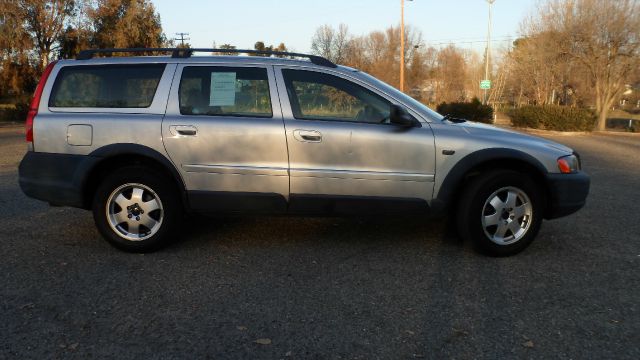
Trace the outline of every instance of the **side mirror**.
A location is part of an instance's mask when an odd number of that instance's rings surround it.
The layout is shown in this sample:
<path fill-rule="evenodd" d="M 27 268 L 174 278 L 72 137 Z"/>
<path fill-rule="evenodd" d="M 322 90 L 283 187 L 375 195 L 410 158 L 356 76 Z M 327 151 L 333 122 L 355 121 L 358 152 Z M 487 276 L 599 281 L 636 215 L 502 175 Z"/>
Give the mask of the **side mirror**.
<path fill-rule="evenodd" d="M 408 112 L 403 106 L 392 104 L 390 108 L 390 122 L 393 124 L 404 127 L 412 127 L 416 125 L 416 121 Z"/>

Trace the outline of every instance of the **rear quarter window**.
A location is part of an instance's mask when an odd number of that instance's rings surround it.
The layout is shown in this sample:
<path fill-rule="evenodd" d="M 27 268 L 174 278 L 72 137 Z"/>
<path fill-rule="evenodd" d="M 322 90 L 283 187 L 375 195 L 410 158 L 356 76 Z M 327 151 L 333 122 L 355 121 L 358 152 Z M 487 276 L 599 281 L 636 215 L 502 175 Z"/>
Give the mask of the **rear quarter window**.
<path fill-rule="evenodd" d="M 150 106 L 165 68 L 166 64 L 137 64 L 133 65 L 96 65 L 66 66 L 61 69 L 55 81 L 49 100 L 49 107 L 92 108 L 146 108 Z"/>

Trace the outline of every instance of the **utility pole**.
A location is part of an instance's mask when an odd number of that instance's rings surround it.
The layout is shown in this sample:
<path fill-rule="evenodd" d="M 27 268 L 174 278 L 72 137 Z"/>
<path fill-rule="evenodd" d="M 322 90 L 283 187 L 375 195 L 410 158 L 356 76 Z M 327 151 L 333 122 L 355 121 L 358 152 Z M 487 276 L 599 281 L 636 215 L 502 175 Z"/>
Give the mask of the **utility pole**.
<path fill-rule="evenodd" d="M 490 80 L 489 77 L 490 54 L 491 52 L 491 40 L 492 18 L 492 6 L 495 0 L 486 0 L 489 5 L 489 18 L 488 22 L 487 41 L 485 61 L 486 62 L 485 67 L 485 76 L 484 80 Z M 484 104 L 486 105 L 488 102 L 488 92 L 490 85 L 484 88 Z"/>
<path fill-rule="evenodd" d="M 178 40 L 181 42 L 181 46 L 184 47 L 185 41 L 191 40 L 189 39 L 191 38 L 185 37 L 189 35 L 189 33 L 180 32 L 175 34 L 180 37 L 178 38 L 174 38 L 174 40 Z"/>

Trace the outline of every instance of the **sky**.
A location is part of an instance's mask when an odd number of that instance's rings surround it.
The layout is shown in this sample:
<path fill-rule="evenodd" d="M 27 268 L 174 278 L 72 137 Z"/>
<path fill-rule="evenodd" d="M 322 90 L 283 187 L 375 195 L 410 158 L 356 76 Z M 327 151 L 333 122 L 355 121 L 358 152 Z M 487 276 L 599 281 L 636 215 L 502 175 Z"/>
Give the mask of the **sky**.
<path fill-rule="evenodd" d="M 177 32 L 189 33 L 191 47 L 211 47 L 214 41 L 217 45 L 228 43 L 239 48 L 252 49 L 256 41 L 262 41 L 269 45 L 277 45 L 283 41 L 290 51 L 310 52 L 311 40 L 317 28 L 325 24 L 336 27 L 341 23 L 348 25 L 351 35 L 362 35 L 374 30 L 381 30 L 400 23 L 400 0 L 225 0 L 152 0 L 161 17 L 163 28 L 168 38 L 175 38 Z M 463 48 L 484 49 L 487 31 L 488 7 L 486 0 L 406 0 L 405 5 L 405 23 L 422 31 L 424 45 L 443 46 L 452 43 Z M 509 45 L 513 37 L 518 35 L 520 21 L 533 10 L 536 0 L 495 0 L 493 12 L 492 46 L 496 48 Z"/>

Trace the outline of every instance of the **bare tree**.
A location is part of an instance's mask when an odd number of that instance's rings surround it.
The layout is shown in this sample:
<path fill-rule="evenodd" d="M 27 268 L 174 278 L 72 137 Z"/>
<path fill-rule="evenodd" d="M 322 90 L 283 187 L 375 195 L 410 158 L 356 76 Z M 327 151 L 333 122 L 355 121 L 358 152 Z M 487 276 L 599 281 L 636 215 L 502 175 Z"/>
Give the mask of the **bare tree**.
<path fill-rule="evenodd" d="M 406 86 L 412 96 L 419 100 L 427 102 L 429 101 L 429 94 L 424 92 L 428 86 L 427 81 L 437 61 L 437 50 L 433 47 L 420 47 L 414 51 L 413 55 L 407 65 L 406 78 Z"/>
<path fill-rule="evenodd" d="M 369 73 L 394 86 L 399 86 L 400 46 L 400 26 L 396 27 L 390 27 L 382 31 L 374 31 L 368 34 L 354 38 L 350 41 L 344 63 L 349 66 L 353 66 Z M 405 66 L 408 66 L 407 71 L 408 76 L 406 80 L 408 84 L 419 84 L 423 79 L 419 80 L 411 77 L 411 65 L 421 66 L 422 60 L 414 62 L 414 56 L 417 52 L 416 46 L 420 44 L 422 40 L 422 34 L 410 26 L 405 26 Z"/>
<path fill-rule="evenodd" d="M 335 61 L 339 63 L 343 61 L 345 56 L 348 49 L 350 38 L 347 25 L 341 23 L 335 33 L 332 50 L 334 57 Z"/>
<path fill-rule="evenodd" d="M 537 21 L 539 28 L 559 35 L 559 39 L 554 42 L 558 52 L 568 55 L 588 72 L 591 86 L 595 89 L 595 106 L 598 117 L 597 130 L 605 130 L 608 111 L 624 90 L 630 75 L 640 64 L 640 5 L 638 0 L 574 0 L 570 1 L 548 0 L 540 9 Z"/>
<path fill-rule="evenodd" d="M 439 51 L 437 59 L 438 63 L 435 73 L 437 81 L 437 91 L 439 94 L 439 101 L 452 102 L 463 101 L 467 100 L 466 84 L 467 74 L 466 64 L 464 54 L 461 50 L 452 45 L 450 45 Z"/>
<path fill-rule="evenodd" d="M 332 56 L 332 47 L 334 35 L 334 30 L 331 26 L 327 25 L 323 25 L 317 29 L 312 39 L 311 48 L 312 52 L 317 55 L 322 56 L 333 61 Z"/>
<path fill-rule="evenodd" d="M 540 105 L 555 103 L 555 95 L 563 86 L 571 61 L 560 49 L 558 44 L 561 38 L 560 34 L 550 31 L 540 32 L 515 40 L 513 49 L 506 55 L 512 66 L 511 79 L 522 91 L 522 95 Z"/>
<path fill-rule="evenodd" d="M 342 63 L 346 57 L 350 41 L 350 37 L 347 25 L 341 23 L 336 30 L 328 25 L 323 25 L 317 29 L 312 39 L 311 49 L 313 53 L 324 57 L 336 63 Z"/>

